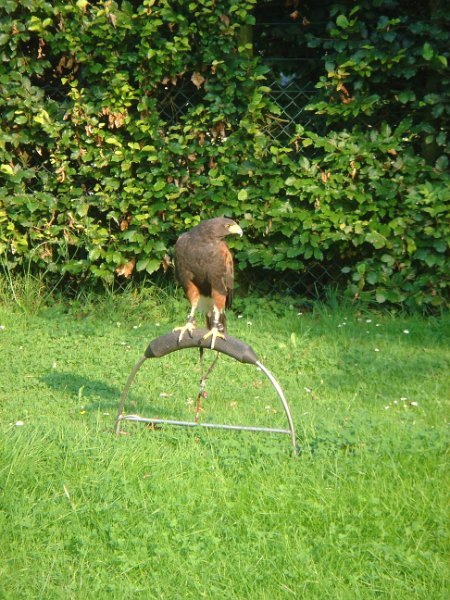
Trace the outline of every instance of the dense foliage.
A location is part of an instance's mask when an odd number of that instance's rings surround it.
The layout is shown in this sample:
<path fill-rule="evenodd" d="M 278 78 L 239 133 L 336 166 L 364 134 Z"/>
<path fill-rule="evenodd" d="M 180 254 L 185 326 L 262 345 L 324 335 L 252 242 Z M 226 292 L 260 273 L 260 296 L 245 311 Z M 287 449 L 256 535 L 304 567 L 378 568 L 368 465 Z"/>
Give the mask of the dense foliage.
<path fill-rule="evenodd" d="M 165 268 L 176 235 L 200 219 L 220 213 L 236 217 L 246 229 L 245 238 L 234 242 L 239 267 L 260 266 L 275 270 L 305 271 L 313 261 L 337 262 L 347 277 L 350 294 L 414 306 L 441 305 L 445 294 L 449 186 L 446 130 L 449 110 L 448 43 L 444 13 L 434 1 L 427 10 L 397 1 L 328 3 L 327 23 L 319 34 L 303 28 L 304 43 L 323 54 L 323 72 L 317 74 L 318 95 L 311 107 L 323 126 L 311 132 L 300 124 L 290 140 L 275 140 L 270 132 L 278 111 L 271 101 L 267 67 L 252 53 L 246 32 L 255 23 L 254 0 L 113 1 L 5 0 L 0 19 L 0 178 L 0 256 L 9 269 L 31 260 L 38 268 L 70 277 L 76 281 L 121 278 Z M 168 97 L 177 116 L 168 115 Z"/>

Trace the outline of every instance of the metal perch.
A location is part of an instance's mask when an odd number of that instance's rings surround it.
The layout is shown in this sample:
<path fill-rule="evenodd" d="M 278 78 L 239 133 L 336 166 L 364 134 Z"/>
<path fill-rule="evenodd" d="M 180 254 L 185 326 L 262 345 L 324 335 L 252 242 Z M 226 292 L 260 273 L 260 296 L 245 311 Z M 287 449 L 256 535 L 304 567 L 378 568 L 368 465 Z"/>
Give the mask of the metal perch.
<path fill-rule="evenodd" d="M 255 365 L 267 376 L 278 395 L 281 401 L 288 421 L 289 429 L 206 423 L 193 422 L 141 417 L 137 415 L 129 415 L 123 414 L 125 404 L 131 384 L 142 365 L 148 358 L 159 358 L 175 351 L 191 348 L 202 348 L 209 349 L 210 340 L 203 338 L 208 329 L 194 329 L 192 336 L 186 335 L 179 343 L 178 339 L 179 334 L 174 332 L 158 337 L 151 342 L 142 356 L 131 371 L 120 399 L 119 408 L 115 424 L 115 432 L 117 436 L 121 431 L 121 422 L 126 420 L 154 424 L 164 424 L 181 426 L 215 428 L 285 434 L 290 436 L 295 455 L 299 452 L 296 441 L 295 430 L 289 406 L 282 390 L 275 378 L 270 372 L 259 360 L 252 348 L 241 340 L 227 335 L 225 339 L 217 338 L 214 350 L 227 355 L 242 363 Z"/>

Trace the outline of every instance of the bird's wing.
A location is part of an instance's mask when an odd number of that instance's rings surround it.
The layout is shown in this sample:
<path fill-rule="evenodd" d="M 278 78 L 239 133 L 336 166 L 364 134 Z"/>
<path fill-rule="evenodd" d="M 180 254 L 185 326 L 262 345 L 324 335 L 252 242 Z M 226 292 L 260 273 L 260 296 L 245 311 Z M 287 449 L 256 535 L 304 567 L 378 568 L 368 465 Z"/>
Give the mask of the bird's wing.
<path fill-rule="evenodd" d="M 222 274 L 223 285 L 226 291 L 226 308 L 231 308 L 233 297 L 234 275 L 234 271 L 233 260 L 232 255 L 226 243 L 222 241 L 220 244 L 220 251 L 223 261 L 223 276 Z"/>
<path fill-rule="evenodd" d="M 187 285 L 192 281 L 193 275 L 190 266 L 189 256 L 190 252 L 190 237 L 188 233 L 183 233 L 178 239 L 175 246 L 174 259 L 176 277 L 186 291 Z"/>

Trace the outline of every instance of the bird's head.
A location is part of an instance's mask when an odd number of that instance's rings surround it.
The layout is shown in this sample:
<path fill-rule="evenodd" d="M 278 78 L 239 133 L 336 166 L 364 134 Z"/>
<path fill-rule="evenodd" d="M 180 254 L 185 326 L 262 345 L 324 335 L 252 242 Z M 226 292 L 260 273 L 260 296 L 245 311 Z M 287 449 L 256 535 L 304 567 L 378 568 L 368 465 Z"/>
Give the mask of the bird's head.
<path fill-rule="evenodd" d="M 242 237 L 243 233 L 241 228 L 234 220 L 224 217 L 217 217 L 200 223 L 199 227 L 206 228 L 213 236 L 218 238 L 222 238 L 231 234 L 236 234 Z"/>

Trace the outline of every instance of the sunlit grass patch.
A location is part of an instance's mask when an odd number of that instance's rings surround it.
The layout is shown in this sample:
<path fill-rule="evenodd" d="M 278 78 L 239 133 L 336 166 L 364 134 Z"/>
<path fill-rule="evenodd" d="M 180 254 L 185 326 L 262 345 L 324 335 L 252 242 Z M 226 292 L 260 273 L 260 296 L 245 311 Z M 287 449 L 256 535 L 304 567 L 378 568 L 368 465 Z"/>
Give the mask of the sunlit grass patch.
<path fill-rule="evenodd" d="M 125 436 L 115 437 L 112 432 L 120 395 L 131 368 L 152 338 L 169 331 L 185 318 L 185 303 L 153 290 L 142 295 L 69 306 L 58 304 L 29 316 L 8 306 L 0 307 L 0 342 L 2 353 L 0 380 L 1 477 L 0 514 L 0 569 L 2 594 L 7 598 L 63 597 L 112 598 L 285 598 L 445 598 L 448 543 L 445 487 L 449 382 L 448 320 L 362 312 L 346 307 L 314 306 L 311 312 L 279 306 L 275 314 L 248 299 L 239 314 L 229 316 L 230 333 L 248 342 L 282 384 L 293 414 L 303 455 L 293 459 L 288 437 L 255 433 L 167 428 L 152 431 L 142 424 L 124 423 Z M 269 383 L 256 368 L 222 357 L 210 381 L 201 419 L 218 422 L 286 426 L 282 407 Z M 198 353 L 193 350 L 146 361 L 130 391 L 129 410 L 144 415 L 192 419 L 199 378 Z"/>

